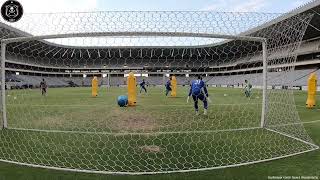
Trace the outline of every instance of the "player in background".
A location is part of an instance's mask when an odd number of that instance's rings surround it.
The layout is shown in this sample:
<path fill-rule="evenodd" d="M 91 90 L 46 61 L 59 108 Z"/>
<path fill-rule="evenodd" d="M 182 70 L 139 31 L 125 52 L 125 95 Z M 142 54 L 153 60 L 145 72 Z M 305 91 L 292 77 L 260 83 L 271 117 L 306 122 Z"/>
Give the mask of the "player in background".
<path fill-rule="evenodd" d="M 47 84 L 45 80 L 43 78 L 42 81 L 40 83 L 40 91 L 41 89 L 42 96 L 46 96 L 47 92 Z"/>
<path fill-rule="evenodd" d="M 171 82 L 172 78 L 170 77 L 168 81 L 167 81 L 165 86 L 166 88 L 166 97 L 168 95 L 171 90 L 172 92 L 171 86 Z"/>
<path fill-rule="evenodd" d="M 198 76 L 198 79 L 191 82 L 189 94 L 187 100 L 187 104 L 189 101 L 189 99 L 191 95 L 194 101 L 194 106 L 196 113 L 196 115 L 200 115 L 199 114 L 198 100 L 201 100 L 203 102 L 204 106 L 204 115 L 207 115 L 208 103 L 208 97 L 209 95 L 205 84 L 201 76 Z"/>
<path fill-rule="evenodd" d="M 145 86 L 146 86 L 146 83 L 144 79 L 143 79 L 141 83 L 139 84 L 140 86 L 140 93 L 141 95 L 143 89 L 144 90 L 146 94 L 147 92 L 147 90 Z"/>
<path fill-rule="evenodd" d="M 252 85 L 247 81 L 249 80 L 245 80 L 244 89 L 246 97 L 249 98 L 251 97 L 251 91 Z"/>

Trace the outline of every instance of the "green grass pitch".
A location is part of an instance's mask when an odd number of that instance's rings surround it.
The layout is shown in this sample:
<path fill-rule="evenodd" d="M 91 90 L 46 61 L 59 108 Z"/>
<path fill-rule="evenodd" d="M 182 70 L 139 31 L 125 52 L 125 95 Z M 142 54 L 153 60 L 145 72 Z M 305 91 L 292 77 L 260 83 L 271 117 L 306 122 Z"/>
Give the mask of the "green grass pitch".
<path fill-rule="evenodd" d="M 194 116 L 192 99 L 188 105 L 186 101 L 187 89 L 180 86 L 177 98 L 166 98 L 162 88 L 149 88 L 148 94 L 138 95 L 138 103 L 137 107 L 123 108 L 118 107 L 116 103 L 116 96 L 126 94 L 126 88 L 101 88 L 97 98 L 91 98 L 90 88 L 50 88 L 47 97 L 41 97 L 39 90 L 13 90 L 7 92 L 8 123 L 10 128 L 18 128 L 2 131 L 0 135 L 1 158 L 5 156 L 11 160 L 45 165 L 50 164 L 61 167 L 90 168 L 94 170 L 103 170 L 107 168 L 117 171 L 125 170 L 134 172 L 146 168 L 151 171 L 160 168 L 167 168 L 171 170 L 195 167 L 200 168 L 225 165 L 238 162 L 246 162 L 246 158 L 253 160 L 256 152 L 261 157 L 268 158 L 267 154 L 288 149 L 290 144 L 297 143 L 285 138 L 256 129 L 243 131 L 219 132 L 228 129 L 250 128 L 259 126 L 261 103 L 261 91 L 254 91 L 251 99 L 245 98 L 242 89 L 212 88 L 208 89 L 213 102 L 209 108 L 209 115 Z M 318 150 L 309 153 L 274 161 L 245 166 L 191 173 L 145 176 L 121 176 L 73 173 L 20 166 L 7 163 L 0 163 L 0 178 L 9 179 L 65 179 L 178 179 L 182 178 L 191 179 L 252 179 L 266 179 L 270 176 L 284 175 L 293 176 L 320 176 L 320 166 L 315 165 L 320 163 L 320 154 Z M 320 144 L 320 116 L 319 105 L 314 109 L 305 109 L 306 92 L 295 91 L 295 100 L 300 117 L 306 129 L 316 144 Z M 154 155 L 142 152 L 141 147 L 146 144 L 153 144 L 166 148 L 161 153 Z M 60 132 L 53 133 L 19 130 L 19 128 L 58 131 L 73 131 L 78 133 L 64 135 Z M 270 147 L 276 139 L 284 142 L 282 146 Z M 71 142 L 78 147 L 76 153 L 73 147 L 63 146 Z M 146 136 L 140 133 L 161 132 L 155 136 L 150 135 Z M 249 143 L 257 134 L 262 135 L 253 143 Z M 230 152 L 227 158 L 223 158 L 223 152 Z M 93 136 L 90 132 L 100 133 L 100 136 Z M 255 153 L 242 154 L 249 149 Z M 203 131 L 203 133 L 192 134 L 193 131 Z M 202 113 L 202 102 L 198 104 Z M 212 139 L 216 139 L 215 143 L 211 143 Z M 92 147 L 89 153 L 87 147 Z M 180 143 L 185 141 L 194 143 Z M 203 161 L 208 159 L 214 159 L 211 161 Z M 113 142 L 110 145 L 104 142 Z M 105 153 L 107 156 L 98 156 Z M 131 140 L 126 140 L 129 135 Z M 171 132 L 183 132 L 176 134 Z M 181 165 L 176 166 L 177 161 Z M 228 147 L 220 146 L 224 144 Z M 178 154 L 183 152 L 188 154 Z M 137 159 L 142 159 L 138 163 Z"/>

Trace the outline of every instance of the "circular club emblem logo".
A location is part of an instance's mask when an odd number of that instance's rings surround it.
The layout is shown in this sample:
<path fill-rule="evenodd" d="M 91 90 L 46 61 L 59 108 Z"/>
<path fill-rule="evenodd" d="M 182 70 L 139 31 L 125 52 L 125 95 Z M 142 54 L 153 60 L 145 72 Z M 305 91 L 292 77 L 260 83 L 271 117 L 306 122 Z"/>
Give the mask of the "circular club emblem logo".
<path fill-rule="evenodd" d="M 19 20 L 22 17 L 23 13 L 23 8 L 21 4 L 18 1 L 14 0 L 8 0 L 2 5 L 1 10 L 1 14 L 4 19 L 9 22 L 15 22 Z"/>

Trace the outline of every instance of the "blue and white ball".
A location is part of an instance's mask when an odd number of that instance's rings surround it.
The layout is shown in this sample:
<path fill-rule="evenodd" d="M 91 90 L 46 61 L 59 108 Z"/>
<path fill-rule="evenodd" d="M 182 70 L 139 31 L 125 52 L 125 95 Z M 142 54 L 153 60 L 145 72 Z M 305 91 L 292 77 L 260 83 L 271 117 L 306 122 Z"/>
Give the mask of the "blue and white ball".
<path fill-rule="evenodd" d="M 120 95 L 122 96 L 118 96 L 117 100 L 118 104 L 120 107 L 124 107 L 128 105 L 128 97 L 124 95 Z"/>

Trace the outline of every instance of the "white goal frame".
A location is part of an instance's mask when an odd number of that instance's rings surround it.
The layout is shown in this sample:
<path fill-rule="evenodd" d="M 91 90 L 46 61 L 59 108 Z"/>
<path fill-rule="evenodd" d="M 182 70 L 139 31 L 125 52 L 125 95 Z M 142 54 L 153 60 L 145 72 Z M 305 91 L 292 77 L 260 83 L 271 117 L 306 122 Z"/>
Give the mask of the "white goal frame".
<path fill-rule="evenodd" d="M 1 100 L 3 125 L 2 129 L 9 129 L 6 111 L 6 99 L 5 78 L 6 49 L 6 45 L 10 43 L 17 42 L 52 39 L 65 38 L 88 37 L 120 37 L 122 36 L 139 37 L 139 36 L 144 37 L 150 36 L 157 37 L 187 37 L 210 38 L 216 38 L 228 40 L 239 40 L 256 42 L 261 43 L 262 49 L 263 72 L 262 73 L 263 77 L 262 96 L 262 102 L 260 126 L 255 128 L 263 128 L 268 131 L 271 131 L 295 140 L 311 145 L 314 149 L 307 150 L 300 152 L 266 159 L 255 161 L 224 166 L 203 168 L 199 169 L 179 170 L 164 172 L 159 171 L 155 172 L 115 172 L 103 171 L 87 170 L 64 168 L 55 167 L 31 164 L 5 160 L 0 159 L 0 161 L 22 165 L 58 170 L 62 170 L 69 171 L 89 173 L 108 174 L 127 174 L 131 175 L 152 174 L 166 173 L 187 172 L 209 170 L 246 165 L 269 161 L 288 157 L 309 152 L 314 150 L 319 149 L 319 146 L 303 140 L 299 138 L 294 137 L 288 134 L 277 131 L 266 127 L 267 101 L 267 84 L 268 62 L 267 38 L 245 36 L 227 35 L 216 34 L 200 33 L 171 32 L 99 32 L 97 33 L 79 33 L 63 34 L 49 35 L 25 37 L 2 39 L 1 43 Z M 187 46 L 169 46 L 176 48 L 184 48 Z M 137 46 L 133 46 L 127 47 L 121 46 L 121 48 L 131 48 Z M 156 46 L 143 47 L 146 48 L 153 48 Z M 208 44 L 203 46 L 209 46 Z M 166 47 L 165 45 L 160 47 Z M 111 48 L 117 48 L 116 46 Z"/>

